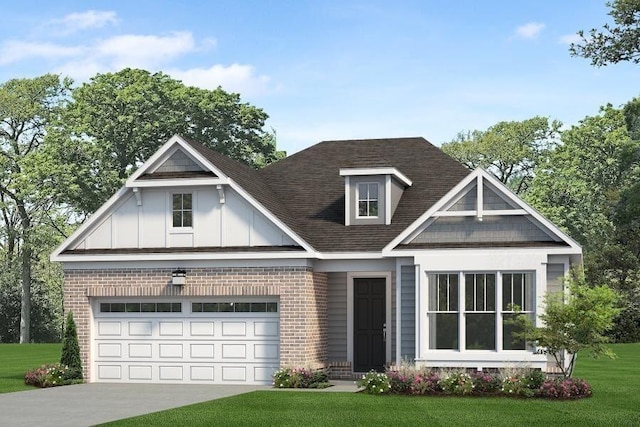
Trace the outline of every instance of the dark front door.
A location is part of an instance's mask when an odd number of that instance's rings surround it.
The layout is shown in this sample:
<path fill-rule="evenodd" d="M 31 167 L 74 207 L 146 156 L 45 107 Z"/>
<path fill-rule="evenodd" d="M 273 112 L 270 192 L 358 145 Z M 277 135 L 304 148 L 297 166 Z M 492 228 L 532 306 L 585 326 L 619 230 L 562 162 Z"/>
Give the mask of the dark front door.
<path fill-rule="evenodd" d="M 385 278 L 354 278 L 354 372 L 366 372 L 372 370 L 383 371 L 385 362 L 385 334 L 384 330 L 386 318 L 385 308 L 386 282 Z"/>

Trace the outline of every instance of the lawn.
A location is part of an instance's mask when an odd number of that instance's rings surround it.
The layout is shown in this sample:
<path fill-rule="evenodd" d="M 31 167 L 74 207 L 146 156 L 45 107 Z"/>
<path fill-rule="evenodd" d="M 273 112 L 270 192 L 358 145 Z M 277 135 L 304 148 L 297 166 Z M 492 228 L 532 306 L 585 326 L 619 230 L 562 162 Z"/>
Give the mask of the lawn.
<path fill-rule="evenodd" d="M 579 360 L 574 376 L 587 379 L 595 390 L 592 398 L 575 401 L 550 401 L 533 399 L 433 397 L 377 396 L 347 393 L 262 391 L 203 403 L 114 422 L 107 425 L 118 426 L 152 425 L 157 426 L 199 426 L 220 425 L 231 426 L 254 425 L 266 426 L 367 425 L 426 425 L 433 426 L 472 425 L 511 426 L 515 425 L 636 426 L 640 425 L 640 344 L 612 345 L 618 356 L 617 360 L 602 359 L 597 361 L 584 357 Z"/>
<path fill-rule="evenodd" d="M 10 392 L 33 389 L 33 386 L 26 386 L 24 383 L 24 375 L 27 370 L 34 368 L 46 363 L 54 363 L 60 361 L 61 349 L 61 344 L 0 344 L 0 393 Z"/>

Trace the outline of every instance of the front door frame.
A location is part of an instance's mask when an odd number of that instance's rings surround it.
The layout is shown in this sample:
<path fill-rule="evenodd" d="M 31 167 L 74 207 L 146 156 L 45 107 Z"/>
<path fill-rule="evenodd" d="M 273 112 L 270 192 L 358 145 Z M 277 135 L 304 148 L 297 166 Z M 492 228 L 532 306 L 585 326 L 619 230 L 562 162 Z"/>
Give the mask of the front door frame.
<path fill-rule="evenodd" d="M 385 364 L 388 364 L 391 360 L 392 339 L 395 334 L 395 328 L 392 324 L 392 306 L 391 302 L 392 292 L 392 272 L 347 272 L 347 360 L 353 364 L 354 362 L 354 279 L 359 278 L 385 278 L 385 297 L 386 301 L 385 314 L 386 331 L 385 352 Z"/>

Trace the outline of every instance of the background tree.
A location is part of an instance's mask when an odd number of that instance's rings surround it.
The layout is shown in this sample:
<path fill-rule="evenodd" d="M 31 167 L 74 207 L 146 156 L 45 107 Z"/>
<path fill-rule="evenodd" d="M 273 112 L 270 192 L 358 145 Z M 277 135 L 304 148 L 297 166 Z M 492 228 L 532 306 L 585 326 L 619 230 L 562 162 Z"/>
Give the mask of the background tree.
<path fill-rule="evenodd" d="M 533 171 L 537 164 L 545 158 L 550 150 L 554 147 L 561 123 L 555 120 L 550 122 L 548 118 L 538 116 L 522 121 L 500 122 L 484 131 L 461 132 L 452 142 L 442 144 L 442 150 L 449 155 L 471 169 L 481 167 L 494 175 L 517 194 L 524 194 L 527 190 L 533 175 Z"/>
<path fill-rule="evenodd" d="M 85 212 L 93 212 L 123 184 L 124 180 L 175 133 L 196 139 L 211 148 L 254 167 L 263 166 L 283 156 L 275 147 L 275 135 L 263 129 L 267 115 L 263 110 L 241 101 L 239 94 L 228 93 L 220 88 L 209 90 L 189 87 L 161 72 L 152 74 L 143 70 L 127 68 L 115 73 L 98 74 L 88 82 L 73 90 L 73 100 L 66 108 L 55 131 L 57 142 L 57 163 L 63 165 L 76 165 L 74 182 L 66 184 L 68 189 L 67 202 Z"/>
<path fill-rule="evenodd" d="M 630 61 L 634 63 L 640 63 L 640 0 L 616 0 L 606 3 L 610 10 L 608 14 L 614 19 L 614 25 L 605 24 L 601 30 L 595 28 L 590 30 L 587 36 L 582 30 L 577 33 L 582 39 L 580 43 L 572 43 L 570 47 L 571 55 L 590 59 L 593 66 L 604 66 L 624 61 Z"/>
<path fill-rule="evenodd" d="M 47 125 L 60 113 L 60 109 L 64 106 L 71 81 L 62 79 L 55 75 L 48 74 L 34 79 L 14 79 L 0 85 L 0 208 L 3 231 L 1 237 L 3 267 L 8 273 L 8 280 L 12 281 L 19 277 L 21 298 L 20 319 L 20 342 L 29 342 L 31 338 L 30 332 L 33 270 L 32 263 L 39 253 L 35 238 L 36 230 L 42 225 L 49 223 L 54 215 L 55 202 L 46 191 L 42 191 L 41 183 L 34 179 L 32 165 L 37 164 L 46 169 L 46 158 L 41 156 L 43 149 Z"/>

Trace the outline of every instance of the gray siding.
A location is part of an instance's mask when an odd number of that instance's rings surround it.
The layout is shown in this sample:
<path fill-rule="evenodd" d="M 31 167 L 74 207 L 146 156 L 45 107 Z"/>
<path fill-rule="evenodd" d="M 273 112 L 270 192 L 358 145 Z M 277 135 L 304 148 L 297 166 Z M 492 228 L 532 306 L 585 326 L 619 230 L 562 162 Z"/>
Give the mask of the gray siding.
<path fill-rule="evenodd" d="M 159 167 L 155 172 L 190 172 L 200 171 L 204 170 L 182 151 L 178 150 Z"/>
<path fill-rule="evenodd" d="M 488 185 L 483 185 L 483 210 L 510 210 L 518 208 L 509 202 L 508 202 L 501 197 L 492 189 Z"/>
<path fill-rule="evenodd" d="M 440 217 L 413 240 L 412 243 L 452 243 L 499 242 L 554 241 L 551 237 L 525 216 L 485 216 L 481 222 L 474 217 Z"/>
<path fill-rule="evenodd" d="M 402 360 L 414 360 L 415 358 L 415 268 L 414 266 L 402 266 L 401 269 L 401 347 L 401 356 Z"/>
<path fill-rule="evenodd" d="M 477 206 L 477 185 L 473 185 L 462 190 L 467 193 L 453 205 L 447 210 L 451 211 L 461 211 L 476 210 Z"/>
<path fill-rule="evenodd" d="M 563 289 L 564 264 L 547 264 L 547 292 L 552 293 L 561 292 Z"/>
<path fill-rule="evenodd" d="M 328 357 L 329 361 L 347 361 L 347 272 L 332 272 L 328 274 Z"/>
<path fill-rule="evenodd" d="M 391 178 L 391 214 L 392 218 L 402 195 L 404 190 L 404 186 L 398 182 L 395 178 Z"/>

